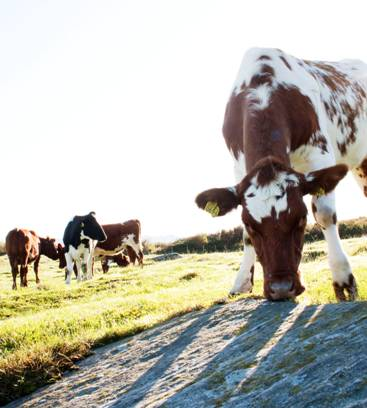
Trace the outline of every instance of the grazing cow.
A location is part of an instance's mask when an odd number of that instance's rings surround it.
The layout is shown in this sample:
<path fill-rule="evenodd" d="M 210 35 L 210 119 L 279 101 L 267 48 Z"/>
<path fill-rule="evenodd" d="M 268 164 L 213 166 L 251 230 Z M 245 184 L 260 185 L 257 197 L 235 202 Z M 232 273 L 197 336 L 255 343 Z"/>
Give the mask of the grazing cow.
<path fill-rule="evenodd" d="M 130 259 L 135 264 L 135 257 L 136 257 L 140 266 L 143 266 L 143 254 L 141 240 L 141 228 L 139 220 L 129 220 L 123 223 L 104 225 L 102 226 L 108 238 L 103 242 L 98 242 L 98 243 L 95 249 L 95 257 L 102 257 L 116 255 L 126 249 L 128 251 Z M 108 264 L 107 269 L 108 271 Z"/>
<path fill-rule="evenodd" d="M 65 230 L 63 239 L 65 247 L 66 271 L 66 284 L 70 284 L 71 274 L 75 263 L 77 271 L 77 280 L 81 281 L 82 277 L 81 272 L 82 267 L 87 279 L 91 279 L 93 266 L 93 256 L 97 241 L 103 241 L 106 239 L 106 235 L 101 225 L 97 222 L 94 212 L 90 212 L 88 215 L 82 216 L 75 216 L 72 221 L 69 222 Z"/>
<path fill-rule="evenodd" d="M 225 112 L 223 131 L 226 144 L 234 159 L 237 184 L 232 187 L 207 190 L 196 197 L 196 204 L 215 216 L 220 216 L 241 205 L 244 228 L 244 256 L 231 293 L 248 292 L 252 290 L 252 280 L 256 253 L 263 268 L 264 276 L 264 295 L 271 300 L 293 298 L 304 291 L 298 269 L 301 258 L 307 210 L 302 197 L 307 194 L 312 194 L 312 209 L 316 221 L 322 228 L 328 245 L 329 261 L 335 294 L 338 300 L 355 299 L 357 295 L 357 286 L 347 257 L 342 248 L 338 232 L 334 194 L 333 190 L 350 169 L 367 197 L 367 65 L 357 60 L 345 60 L 338 62 L 316 62 L 298 59 L 276 49 L 264 49 L 254 48 L 245 54 Z"/>
<path fill-rule="evenodd" d="M 130 263 L 129 259 L 124 253 L 120 253 L 116 255 L 106 256 L 102 257 L 101 262 L 103 273 L 107 273 L 108 272 L 110 263 L 115 262 L 118 266 L 123 267 L 127 267 Z"/>
<path fill-rule="evenodd" d="M 36 283 L 39 284 L 40 280 L 38 274 L 38 269 L 41 255 L 44 255 L 53 260 L 60 260 L 60 268 L 64 257 L 62 244 L 56 244 L 55 239 L 39 237 L 35 232 L 25 229 L 13 229 L 6 235 L 6 250 L 12 270 L 13 284 L 12 288 L 17 290 L 16 277 L 20 266 L 20 283 L 21 287 L 27 287 L 28 285 L 27 279 L 28 267 L 29 264 L 34 263 L 34 270 L 36 278 Z"/>

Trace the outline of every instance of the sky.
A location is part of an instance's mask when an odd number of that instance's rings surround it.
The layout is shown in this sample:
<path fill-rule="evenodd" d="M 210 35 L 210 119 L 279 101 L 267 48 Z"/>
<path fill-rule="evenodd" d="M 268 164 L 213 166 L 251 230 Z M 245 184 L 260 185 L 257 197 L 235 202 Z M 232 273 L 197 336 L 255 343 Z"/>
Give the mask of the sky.
<path fill-rule="evenodd" d="M 208 188 L 234 185 L 233 164 L 221 134 L 224 110 L 244 52 L 254 46 L 279 48 L 299 58 L 329 60 L 357 58 L 367 61 L 365 22 L 366 11 L 362 1 L 314 1 L 158 0 L 61 0 L 1 0 L 0 5 L 0 103 L 1 171 L 0 242 L 13 227 L 31 228 L 41 234 L 61 238 L 68 221 L 75 215 L 95 211 L 101 223 L 121 222 L 131 218 L 141 219 L 143 236 L 153 239 L 180 237 L 232 228 L 241 223 L 239 211 L 214 219 L 196 207 L 194 200 L 198 193 Z M 346 219 L 365 215 L 366 201 L 352 178 L 348 176 L 337 189 L 338 219 Z"/>

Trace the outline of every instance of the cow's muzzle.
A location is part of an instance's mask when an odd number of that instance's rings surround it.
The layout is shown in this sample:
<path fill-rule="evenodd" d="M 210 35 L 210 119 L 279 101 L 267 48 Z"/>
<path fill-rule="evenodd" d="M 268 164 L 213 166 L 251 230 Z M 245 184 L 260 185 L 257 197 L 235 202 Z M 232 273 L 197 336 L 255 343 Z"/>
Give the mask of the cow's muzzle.
<path fill-rule="evenodd" d="M 288 280 L 282 280 L 284 281 L 279 281 L 273 282 L 269 284 L 269 291 L 268 296 L 270 300 L 281 300 L 292 299 L 296 297 L 296 291 L 293 282 Z"/>

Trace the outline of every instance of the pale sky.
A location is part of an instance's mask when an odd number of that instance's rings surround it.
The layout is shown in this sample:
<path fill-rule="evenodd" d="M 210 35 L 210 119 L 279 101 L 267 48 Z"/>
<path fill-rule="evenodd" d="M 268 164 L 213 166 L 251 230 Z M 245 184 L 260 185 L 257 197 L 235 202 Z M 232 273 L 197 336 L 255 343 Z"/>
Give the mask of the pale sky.
<path fill-rule="evenodd" d="M 0 129 L 2 153 L 0 163 L 1 176 L 0 241 L 14 227 L 32 228 L 41 234 L 60 238 L 68 221 L 75 215 L 95 211 L 101 223 L 121 222 L 131 218 L 140 218 L 144 236 L 185 236 L 231 228 L 240 224 L 239 212 L 215 219 L 197 208 L 194 202 L 195 196 L 204 189 L 234 185 L 233 164 L 221 134 L 224 109 L 244 52 L 251 46 L 275 47 L 301 58 L 330 60 L 357 58 L 367 61 L 366 28 L 366 8 L 360 0 L 338 1 L 313 1 L 151 0 L 57 0 L 1 0 L 0 5 Z M 337 190 L 338 219 L 344 219 L 365 215 L 366 201 L 352 178 L 348 177 Z"/>

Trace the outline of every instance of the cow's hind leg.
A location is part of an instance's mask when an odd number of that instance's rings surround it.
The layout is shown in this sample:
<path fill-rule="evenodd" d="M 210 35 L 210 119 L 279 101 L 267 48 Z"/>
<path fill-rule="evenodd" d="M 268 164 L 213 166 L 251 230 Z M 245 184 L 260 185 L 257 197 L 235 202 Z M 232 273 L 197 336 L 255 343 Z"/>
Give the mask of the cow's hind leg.
<path fill-rule="evenodd" d="M 335 204 L 335 193 L 333 192 L 319 197 L 313 196 L 312 201 L 312 210 L 316 221 L 321 227 L 328 246 L 328 253 L 329 265 L 332 273 L 333 285 L 336 297 L 340 301 L 351 300 L 355 300 L 357 296 L 357 287 L 355 279 L 352 273 L 350 264 L 347 256 L 342 247 L 338 231 Z"/>
<path fill-rule="evenodd" d="M 17 261 L 14 259 L 10 258 L 9 261 L 11 266 L 13 282 L 12 289 L 15 290 L 17 289 L 16 278 L 19 272 L 18 269 L 19 269 L 18 266 Z"/>
<path fill-rule="evenodd" d="M 101 264 L 103 273 L 107 273 L 109 270 L 109 266 L 107 257 L 102 257 L 101 260 Z"/>
<path fill-rule="evenodd" d="M 40 259 L 40 255 L 34 262 L 34 269 L 36 280 L 36 284 L 39 284 L 40 282 L 40 280 L 38 274 L 38 270 Z"/>
<path fill-rule="evenodd" d="M 77 282 L 81 282 L 83 280 L 82 267 L 82 262 L 80 258 L 79 258 L 75 260 L 76 270 L 77 268 Z"/>
<path fill-rule="evenodd" d="M 244 228 L 243 238 L 244 242 L 244 253 L 240 268 L 235 280 L 234 284 L 230 292 L 230 295 L 235 295 L 241 293 L 247 293 L 252 292 L 254 271 L 254 265 L 256 258 L 256 254 L 253 246 L 245 227 Z"/>

